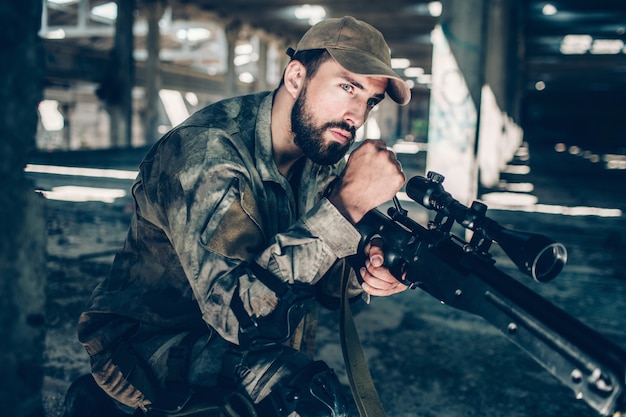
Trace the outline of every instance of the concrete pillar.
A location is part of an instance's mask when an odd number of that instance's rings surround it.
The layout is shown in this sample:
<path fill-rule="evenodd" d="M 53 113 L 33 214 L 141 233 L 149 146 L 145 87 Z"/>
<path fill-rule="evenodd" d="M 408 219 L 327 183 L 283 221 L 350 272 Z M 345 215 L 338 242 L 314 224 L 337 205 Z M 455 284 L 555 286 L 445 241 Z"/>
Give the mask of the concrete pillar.
<path fill-rule="evenodd" d="M 489 84 L 502 110 L 516 120 L 519 119 L 519 93 L 520 75 L 519 64 L 521 54 L 520 50 L 523 46 L 523 35 L 520 23 L 521 2 L 502 0 L 490 0 L 488 12 L 488 26 L 487 45 L 485 61 L 485 82 Z"/>
<path fill-rule="evenodd" d="M 503 0 L 444 0 L 440 26 L 434 31 L 433 74 L 429 127 L 429 151 L 427 159 L 427 170 L 433 170 L 447 177 L 445 187 L 460 201 L 468 204 L 477 197 L 478 186 L 493 187 L 499 184 L 499 173 L 513 157 L 521 143 L 523 133 L 515 121 L 518 107 L 519 78 L 517 68 L 520 3 Z"/>
<path fill-rule="evenodd" d="M 400 106 L 397 110 L 398 115 L 399 119 L 399 123 L 396 123 L 397 129 L 396 127 L 395 137 L 397 138 L 404 139 L 411 131 L 411 104 L 409 104 L 404 106 Z"/>
<path fill-rule="evenodd" d="M 507 30 L 509 26 L 509 15 L 507 12 L 507 2 L 503 0 L 490 0 L 490 6 L 488 12 L 488 18 L 487 27 L 488 35 L 486 39 L 487 45 L 487 52 L 485 58 L 485 83 L 489 86 L 501 107 L 505 110 L 508 96 L 506 81 L 507 77 L 506 59 L 508 42 Z"/>
<path fill-rule="evenodd" d="M 160 51 L 160 32 L 159 21 L 163 15 L 164 11 L 164 7 L 163 0 L 149 0 L 145 2 L 144 11 L 146 15 L 148 23 L 147 46 L 148 55 L 146 65 L 145 106 L 145 112 L 144 127 L 146 144 L 154 144 L 159 138 L 158 127 L 160 103 L 159 92 L 161 88 L 160 63 L 159 55 Z"/>
<path fill-rule="evenodd" d="M 71 122 L 72 118 L 72 114 L 74 103 L 65 103 L 60 106 L 59 110 L 63 117 L 64 121 L 64 125 L 62 133 L 63 137 L 63 145 L 66 150 L 70 150 L 71 144 L 72 128 L 72 124 Z"/>
<path fill-rule="evenodd" d="M 476 157 L 477 139 L 482 86 L 484 82 L 484 68 L 486 23 L 485 12 L 488 0 L 443 0 L 443 11 L 439 24 L 433 32 L 433 61 L 432 72 L 433 78 L 430 105 L 427 169 L 438 172 L 446 177 L 444 186 L 456 199 L 465 204 L 469 204 L 477 196 L 477 178 L 478 169 Z"/>
<path fill-rule="evenodd" d="M 45 293 L 46 281 L 45 254 L 46 230 L 42 198 L 35 193 L 31 182 L 26 179 L 23 172 L 28 152 L 34 148 L 38 117 L 37 108 L 43 94 L 43 51 L 38 32 L 41 22 L 42 0 L 3 1 L 2 14 L 3 34 L 0 38 L 0 58 L 4 64 L 0 66 L 0 116 L 3 133 L 0 137 L 0 327 L 2 334 L 0 338 L 0 405 L 3 415 L 19 417 L 44 416 L 41 394 L 43 379 L 42 365 L 45 335 Z"/>
<path fill-rule="evenodd" d="M 236 70 L 234 62 L 235 48 L 241 29 L 241 23 L 237 21 L 234 21 L 227 24 L 224 29 L 226 37 L 228 50 L 227 55 L 227 70 L 225 80 L 224 90 L 223 92 L 226 97 L 231 97 L 237 95 L 239 91 Z"/>
<path fill-rule="evenodd" d="M 97 91 L 99 98 L 103 100 L 110 116 L 110 129 L 111 147 L 131 147 L 132 123 L 132 90 L 134 83 L 134 62 L 133 58 L 134 44 L 133 28 L 135 5 L 135 0 L 117 0 L 117 16 L 115 29 L 114 46 L 111 52 L 110 64 L 105 78 Z"/>
<path fill-rule="evenodd" d="M 266 60 L 267 60 L 266 73 L 266 81 L 269 89 L 274 89 L 279 85 L 285 65 L 285 58 L 288 58 L 285 52 L 286 48 L 283 41 L 273 39 L 268 42 Z"/>
<path fill-rule="evenodd" d="M 480 185 L 487 187 L 495 187 L 499 183 L 501 171 L 514 156 L 522 141 L 522 131 L 515 121 L 517 110 L 518 90 L 515 86 L 519 79 L 517 69 L 517 32 L 516 17 L 520 7 L 519 2 L 513 2 L 502 0 L 489 0 L 487 32 L 486 41 L 486 52 L 484 62 L 484 78 L 481 96 L 481 104 L 479 116 L 478 152 L 479 180 Z"/>
<path fill-rule="evenodd" d="M 256 91 L 263 91 L 268 89 L 267 75 L 268 65 L 268 41 L 267 37 L 263 34 L 259 33 L 259 52 L 258 50 L 259 58 L 257 64 L 257 69 Z"/>

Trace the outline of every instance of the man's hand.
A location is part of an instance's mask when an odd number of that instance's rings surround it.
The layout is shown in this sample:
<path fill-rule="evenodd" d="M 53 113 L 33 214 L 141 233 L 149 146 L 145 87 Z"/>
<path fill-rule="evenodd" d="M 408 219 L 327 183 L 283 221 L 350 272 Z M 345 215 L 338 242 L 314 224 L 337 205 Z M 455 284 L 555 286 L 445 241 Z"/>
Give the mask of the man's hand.
<path fill-rule="evenodd" d="M 365 262 L 365 266 L 361 268 L 360 272 L 363 282 L 362 287 L 365 292 L 373 296 L 386 296 L 398 293 L 409 288 L 396 279 L 391 273 L 387 267 L 383 266 L 384 258 L 383 249 L 372 241 L 365 249 L 368 258 Z"/>
<path fill-rule="evenodd" d="M 345 217 L 354 223 L 358 222 L 367 212 L 392 199 L 404 184 L 405 178 L 402 168 L 394 153 L 388 149 L 386 143 L 380 140 L 365 140 L 358 148 L 351 153 L 346 166 L 341 183 L 330 195 L 329 199 Z"/>

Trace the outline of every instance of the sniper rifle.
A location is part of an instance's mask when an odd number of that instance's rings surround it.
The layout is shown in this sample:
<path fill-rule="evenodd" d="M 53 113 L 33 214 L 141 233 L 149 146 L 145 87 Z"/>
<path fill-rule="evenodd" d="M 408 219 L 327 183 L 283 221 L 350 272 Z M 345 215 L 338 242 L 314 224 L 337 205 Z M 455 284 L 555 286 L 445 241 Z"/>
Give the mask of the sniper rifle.
<path fill-rule="evenodd" d="M 398 280 L 412 288 L 420 288 L 447 305 L 481 316 L 527 353 L 601 415 L 619 417 L 626 415 L 626 352 L 618 346 L 496 267 L 494 257 L 488 252 L 492 243 L 496 242 L 523 273 L 540 282 L 550 281 L 560 273 L 567 260 L 567 252 L 564 246 L 542 235 L 515 231 L 507 229 L 485 215 L 487 208 L 485 204 L 475 201 L 468 208 L 456 200 L 442 187 L 444 176 L 430 171 L 426 177 L 416 176 L 407 181 L 406 193 L 412 200 L 437 213 L 425 228 L 410 218 L 397 199 L 386 215 L 376 209 L 369 212 L 356 226 L 362 236 L 358 253 L 363 254 L 365 246 L 374 239 L 380 239 L 385 257 L 384 263 Z M 473 232 L 469 242 L 451 234 L 451 228 L 456 223 Z M 350 261 L 353 266 L 363 265 L 364 255 L 355 255 Z"/>

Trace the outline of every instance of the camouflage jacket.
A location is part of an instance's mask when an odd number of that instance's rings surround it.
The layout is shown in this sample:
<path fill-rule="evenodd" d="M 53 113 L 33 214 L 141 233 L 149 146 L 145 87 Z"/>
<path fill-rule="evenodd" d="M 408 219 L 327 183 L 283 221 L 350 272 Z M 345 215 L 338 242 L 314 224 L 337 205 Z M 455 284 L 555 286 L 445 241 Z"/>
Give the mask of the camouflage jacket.
<path fill-rule="evenodd" d="M 264 92 L 222 101 L 202 109 L 164 136 L 149 152 L 141 164 L 138 176 L 132 187 L 135 209 L 124 246 L 116 256 L 109 277 L 97 287 L 79 321 L 79 338 L 90 354 L 102 350 L 135 323 L 145 323 L 158 329 L 183 331 L 208 325 L 230 342 L 238 343 L 238 322 L 229 304 L 236 287 L 248 313 L 257 316 L 267 315 L 276 304 L 275 295 L 244 268 L 239 268 L 243 261 L 255 261 L 287 283 L 298 281 L 316 285 L 339 259 L 355 253 L 360 236 L 356 230 L 323 195 L 329 184 L 343 171 L 344 161 L 332 166 L 317 165 L 307 160 L 302 161 L 301 173 L 288 180 L 279 173 L 273 161 L 270 126 L 273 93 Z M 331 287 L 338 286 L 338 277 L 324 277 Z M 352 276 L 353 295 L 361 291 Z"/>

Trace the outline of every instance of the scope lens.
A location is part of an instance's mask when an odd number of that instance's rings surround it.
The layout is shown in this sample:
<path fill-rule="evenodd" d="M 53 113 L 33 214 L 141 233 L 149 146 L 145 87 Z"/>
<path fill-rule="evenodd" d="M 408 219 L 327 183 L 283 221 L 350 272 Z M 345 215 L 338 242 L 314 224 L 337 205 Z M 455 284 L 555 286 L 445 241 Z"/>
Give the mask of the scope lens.
<path fill-rule="evenodd" d="M 567 257 L 567 253 L 565 247 L 559 243 L 553 243 L 542 250 L 536 257 L 532 267 L 532 276 L 536 281 L 545 282 L 552 280 L 558 275 L 566 263 Z"/>

